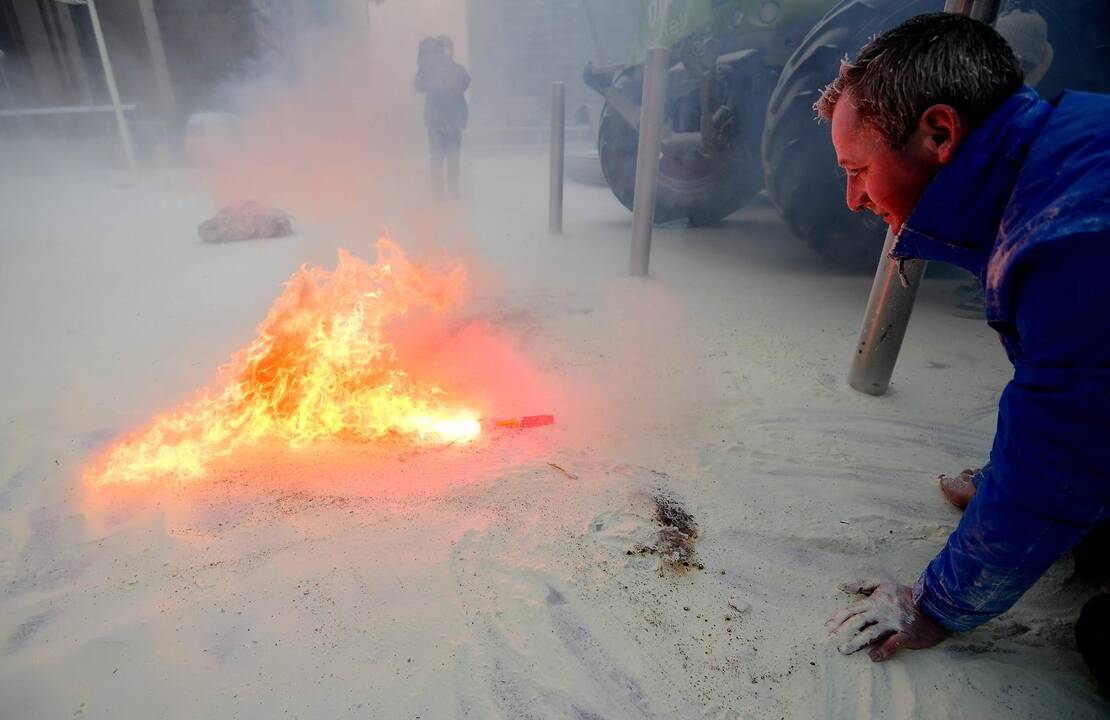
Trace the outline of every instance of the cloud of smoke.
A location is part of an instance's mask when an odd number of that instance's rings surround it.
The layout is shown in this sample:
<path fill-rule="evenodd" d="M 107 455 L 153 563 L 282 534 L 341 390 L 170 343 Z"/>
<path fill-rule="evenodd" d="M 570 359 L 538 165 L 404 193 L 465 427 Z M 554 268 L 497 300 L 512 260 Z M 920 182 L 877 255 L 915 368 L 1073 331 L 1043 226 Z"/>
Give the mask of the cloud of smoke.
<path fill-rule="evenodd" d="M 236 119 L 190 146 L 212 198 L 219 207 L 252 199 L 282 207 L 296 215 L 304 226 L 329 234 L 340 244 L 361 245 L 381 226 L 425 201 L 425 178 L 417 171 L 413 138 L 414 100 L 370 53 L 364 35 L 336 29 L 317 29 L 294 50 L 295 77 L 288 79 L 271 74 L 233 92 Z"/>
<path fill-rule="evenodd" d="M 295 214 L 306 227 L 324 232 L 341 244 L 356 245 L 372 238 L 383 224 L 396 228 L 411 222 L 425 236 L 440 228 L 428 227 L 427 216 L 443 217 L 444 213 L 431 205 L 420 97 L 412 88 L 418 41 L 427 35 L 450 34 L 456 38 L 456 51 L 465 62 L 465 21 L 461 6 L 452 11 L 431 0 L 407 0 L 403 3 L 353 4 L 327 22 L 309 18 L 285 18 L 290 24 L 267 37 L 266 23 L 260 23 L 264 64 L 252 79 L 229 88 L 224 94 L 231 99 L 232 115 L 194 123 L 187 147 L 215 204 L 221 206 L 252 199 L 282 207 Z M 407 247 L 420 240 L 395 234 Z"/>

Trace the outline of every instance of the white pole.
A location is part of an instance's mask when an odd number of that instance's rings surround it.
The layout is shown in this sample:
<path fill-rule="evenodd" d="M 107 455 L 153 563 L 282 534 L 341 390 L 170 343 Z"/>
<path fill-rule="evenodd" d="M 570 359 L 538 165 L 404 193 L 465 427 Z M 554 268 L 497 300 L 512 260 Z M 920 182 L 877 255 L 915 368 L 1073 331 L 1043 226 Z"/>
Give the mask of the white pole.
<path fill-rule="evenodd" d="M 647 276 L 649 272 L 651 237 L 655 206 L 666 95 L 668 49 L 663 47 L 647 48 L 645 61 L 633 208 L 633 223 L 630 274 L 637 276 Z"/>
<path fill-rule="evenodd" d="M 137 173 L 137 164 L 130 134 L 124 114 L 111 64 L 95 4 L 95 0 L 85 0 L 89 8 L 94 32 L 109 92 L 112 102 L 122 146 L 130 169 L 133 173 Z"/>

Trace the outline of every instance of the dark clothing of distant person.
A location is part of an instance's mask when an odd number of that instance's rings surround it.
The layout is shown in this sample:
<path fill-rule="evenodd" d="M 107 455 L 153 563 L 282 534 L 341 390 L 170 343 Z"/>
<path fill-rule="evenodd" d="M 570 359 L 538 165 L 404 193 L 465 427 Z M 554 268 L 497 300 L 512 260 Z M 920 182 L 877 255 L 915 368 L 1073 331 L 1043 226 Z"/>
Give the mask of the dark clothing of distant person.
<path fill-rule="evenodd" d="M 421 46 L 414 86 L 417 91 L 426 95 L 424 118 L 429 144 L 433 190 L 437 197 L 444 198 L 444 173 L 446 169 L 447 190 L 453 198 L 458 196 L 459 169 L 462 134 L 468 122 L 468 109 L 465 93 L 469 86 L 471 79 L 465 68 L 454 61 L 442 44 L 425 41 Z"/>

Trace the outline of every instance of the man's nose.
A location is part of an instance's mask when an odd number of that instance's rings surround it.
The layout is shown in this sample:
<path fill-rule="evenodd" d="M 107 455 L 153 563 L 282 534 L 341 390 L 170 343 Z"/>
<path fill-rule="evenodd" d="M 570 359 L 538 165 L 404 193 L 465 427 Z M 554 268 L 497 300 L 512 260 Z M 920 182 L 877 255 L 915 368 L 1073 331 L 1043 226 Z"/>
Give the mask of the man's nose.
<path fill-rule="evenodd" d="M 847 179 L 846 198 L 846 202 L 850 210 L 854 212 L 859 212 L 866 208 L 869 198 L 859 179 L 849 176 Z"/>

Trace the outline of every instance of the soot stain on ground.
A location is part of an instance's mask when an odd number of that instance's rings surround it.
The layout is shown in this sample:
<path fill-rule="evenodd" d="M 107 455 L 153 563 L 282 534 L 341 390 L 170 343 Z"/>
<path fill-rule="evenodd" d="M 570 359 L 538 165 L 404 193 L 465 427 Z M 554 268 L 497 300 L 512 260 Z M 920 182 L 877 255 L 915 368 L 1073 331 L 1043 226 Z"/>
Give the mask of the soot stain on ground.
<path fill-rule="evenodd" d="M 680 501 L 667 490 L 658 489 L 649 494 L 655 509 L 655 518 L 659 526 L 654 542 L 649 545 L 639 545 L 626 554 L 648 554 L 657 555 L 661 561 L 661 570 L 669 569 L 677 573 L 684 573 L 692 569 L 704 569 L 704 565 L 696 560 L 696 544 L 698 537 L 698 527 L 694 518 L 685 508 Z"/>

